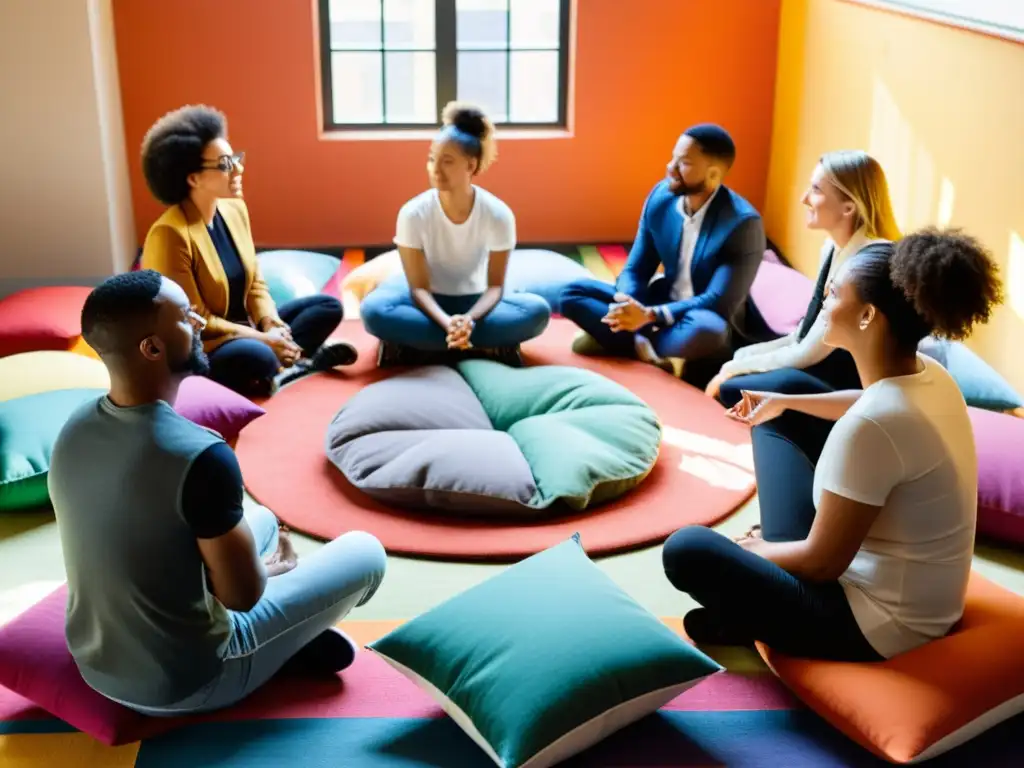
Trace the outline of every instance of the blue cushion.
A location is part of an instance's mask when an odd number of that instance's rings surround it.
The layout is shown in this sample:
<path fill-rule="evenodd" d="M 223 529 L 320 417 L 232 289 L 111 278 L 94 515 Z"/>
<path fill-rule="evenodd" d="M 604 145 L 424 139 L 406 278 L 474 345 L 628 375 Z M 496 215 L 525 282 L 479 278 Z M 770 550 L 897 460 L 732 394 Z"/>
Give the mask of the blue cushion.
<path fill-rule="evenodd" d="M 513 251 L 510 256 L 506 276 L 506 290 L 510 293 L 532 293 L 540 296 L 548 302 L 553 313 L 561 313 L 560 297 L 562 290 L 570 283 L 579 279 L 594 278 L 593 274 L 579 263 L 568 257 L 556 252 L 545 250 L 526 249 Z"/>
<path fill-rule="evenodd" d="M 320 293 L 342 264 L 339 259 L 331 255 L 309 251 L 295 250 L 268 250 L 258 254 L 261 271 L 273 299 L 278 306 L 298 298 L 302 298 Z"/>
<path fill-rule="evenodd" d="M 952 376 L 961 390 L 968 405 L 994 411 L 1008 411 L 1024 406 L 1024 399 L 1003 377 L 981 358 L 962 343 L 930 337 L 922 341 L 918 350 L 938 361 Z"/>
<path fill-rule="evenodd" d="M 587 557 L 577 535 L 515 565 L 403 625 L 368 647 L 436 699 L 452 718 L 496 764 L 508 768 L 538 768 L 560 762 L 657 709 L 723 667 L 684 640 L 635 602 Z"/>

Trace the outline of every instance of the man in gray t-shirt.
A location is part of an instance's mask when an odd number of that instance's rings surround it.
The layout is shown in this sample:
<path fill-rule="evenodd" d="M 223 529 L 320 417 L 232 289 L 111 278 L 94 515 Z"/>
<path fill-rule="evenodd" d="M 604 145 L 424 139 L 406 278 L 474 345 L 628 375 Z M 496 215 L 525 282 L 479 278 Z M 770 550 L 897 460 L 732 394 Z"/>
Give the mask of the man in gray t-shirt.
<path fill-rule="evenodd" d="M 217 709 L 241 700 L 285 666 L 298 672 L 334 674 L 352 663 L 357 647 L 334 626 L 354 607 L 368 601 L 383 579 L 386 557 L 378 540 L 363 532 L 348 533 L 299 562 L 290 541 L 268 509 L 256 506 L 243 514 L 243 483 L 236 456 L 220 436 L 178 415 L 172 408 L 182 379 L 209 370 L 200 339 L 206 322 L 190 305 L 183 288 L 153 271 L 146 270 L 113 276 L 90 293 L 82 312 L 83 336 L 105 364 L 112 380 L 109 393 L 81 407 L 66 423 L 54 447 L 48 481 L 64 554 L 69 590 L 66 627 L 68 646 L 85 681 L 101 694 L 143 713 L 165 715 Z"/>

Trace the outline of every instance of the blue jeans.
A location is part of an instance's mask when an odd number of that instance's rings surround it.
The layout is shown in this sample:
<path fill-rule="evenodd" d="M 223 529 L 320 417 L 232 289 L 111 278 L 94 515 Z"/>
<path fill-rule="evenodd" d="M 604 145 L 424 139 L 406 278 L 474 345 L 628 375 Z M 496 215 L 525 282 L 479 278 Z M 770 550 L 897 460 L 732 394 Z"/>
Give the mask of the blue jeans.
<path fill-rule="evenodd" d="M 402 281 L 384 283 L 365 297 L 359 310 L 365 327 L 370 334 L 385 342 L 431 351 L 447 350 L 446 331 L 423 312 L 413 299 L 406 284 Z M 488 349 L 514 347 L 543 333 L 550 320 L 550 307 L 542 297 L 528 293 L 505 294 L 491 312 L 477 322 L 470 338 L 473 347 Z M 434 294 L 435 299 L 444 311 L 450 314 L 462 314 L 469 311 L 481 294 L 457 296 Z"/>
<path fill-rule="evenodd" d="M 297 652 L 321 633 L 339 622 L 355 607 L 367 603 L 382 582 L 386 565 L 386 552 L 376 538 L 366 532 L 348 532 L 302 559 L 292 571 L 268 579 L 266 590 L 258 603 L 248 613 L 229 611 L 232 631 L 219 677 L 191 696 L 171 706 L 156 709 L 125 704 L 136 711 L 152 716 L 171 716 L 215 710 L 235 704 L 262 686 Z M 246 517 L 262 559 L 277 549 L 278 521 L 265 507 L 255 505 L 246 511 Z"/>
<path fill-rule="evenodd" d="M 687 312 L 671 326 L 655 329 L 652 325 L 639 331 L 649 337 L 657 354 L 663 358 L 702 359 L 728 354 L 730 347 L 731 333 L 727 321 L 715 312 L 707 309 L 695 309 Z M 563 292 L 561 298 L 562 314 L 595 339 L 607 353 L 618 356 L 633 357 L 635 352 L 634 333 L 613 331 L 602 321 L 614 300 L 616 286 L 594 279 L 582 279 L 569 284 Z M 668 302 L 668 281 L 662 278 L 651 283 L 643 295 L 633 297 L 645 305 L 659 305 Z"/>

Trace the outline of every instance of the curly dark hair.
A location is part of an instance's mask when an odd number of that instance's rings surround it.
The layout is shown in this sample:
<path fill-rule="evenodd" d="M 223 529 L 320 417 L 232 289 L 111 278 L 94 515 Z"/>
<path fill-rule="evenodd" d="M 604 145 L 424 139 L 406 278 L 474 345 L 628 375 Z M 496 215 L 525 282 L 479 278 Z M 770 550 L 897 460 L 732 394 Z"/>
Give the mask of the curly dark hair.
<path fill-rule="evenodd" d="M 212 141 L 226 135 L 227 121 L 222 112 L 204 105 L 188 105 L 168 113 L 161 117 L 147 132 L 142 143 L 142 170 L 148 186 L 154 197 L 166 205 L 174 205 L 183 202 L 189 194 L 188 176 L 201 168 L 204 148 Z"/>
<path fill-rule="evenodd" d="M 115 275 L 105 280 L 92 290 L 85 300 L 81 314 L 82 337 L 102 357 L 123 352 L 131 337 L 137 334 L 140 327 L 144 328 L 153 321 L 157 310 L 155 301 L 162 287 L 162 276 L 154 270 L 139 270 Z"/>
<path fill-rule="evenodd" d="M 442 111 L 442 119 L 443 127 L 440 133 L 441 138 L 450 139 L 456 142 L 467 156 L 474 158 L 478 161 L 476 174 L 480 174 L 487 170 L 496 160 L 497 154 L 493 123 L 481 108 L 466 102 L 453 101 L 448 103 Z"/>
<path fill-rule="evenodd" d="M 993 308 L 1003 302 L 1003 290 L 998 267 L 991 253 L 975 238 L 958 229 L 943 230 L 930 227 L 902 237 L 891 251 L 885 250 L 856 257 L 851 264 L 851 275 L 862 298 L 877 307 L 887 318 L 898 343 L 905 349 L 915 349 L 922 339 L 931 334 L 956 341 L 968 337 L 975 325 L 989 321 Z"/>

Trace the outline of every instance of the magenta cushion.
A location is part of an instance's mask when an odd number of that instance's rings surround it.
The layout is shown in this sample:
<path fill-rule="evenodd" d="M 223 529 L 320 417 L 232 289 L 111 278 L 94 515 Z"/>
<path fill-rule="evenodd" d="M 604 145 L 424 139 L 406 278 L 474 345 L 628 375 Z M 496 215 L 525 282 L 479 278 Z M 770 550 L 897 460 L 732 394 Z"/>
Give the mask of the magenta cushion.
<path fill-rule="evenodd" d="M 263 408 L 237 393 L 210 379 L 199 376 L 191 376 L 183 381 L 174 409 L 184 417 L 200 425 L 215 430 L 227 441 L 234 440 L 245 426 L 266 413 Z"/>
<path fill-rule="evenodd" d="M 1024 444 L 1024 418 L 972 407 L 969 410 L 974 432 L 978 464 L 978 533 L 1001 541 L 1024 545 L 1024 453 L 1020 450 Z"/>
<path fill-rule="evenodd" d="M 181 724 L 179 719 L 147 717 L 108 700 L 90 688 L 83 680 L 66 645 L 65 628 L 66 584 L 62 586 L 48 596 L 0 628 L 0 684 L 83 732 L 108 745 L 124 744 L 151 737 Z"/>
<path fill-rule="evenodd" d="M 7 356 L 25 352 L 44 350 L 69 350 L 81 334 L 80 316 L 85 300 L 92 289 L 80 286 L 45 286 L 20 290 L 0 300 L 0 356 Z"/>
<path fill-rule="evenodd" d="M 751 298 L 767 324 L 772 331 L 780 335 L 786 335 L 797 329 L 807 309 L 814 287 L 813 281 L 798 271 L 775 261 L 765 259 L 761 263 L 750 291 Z"/>

